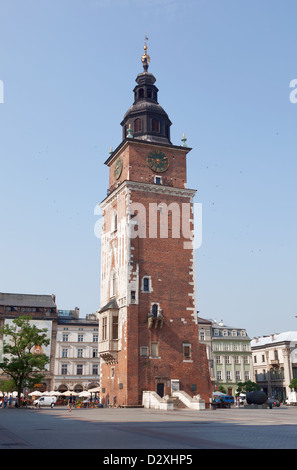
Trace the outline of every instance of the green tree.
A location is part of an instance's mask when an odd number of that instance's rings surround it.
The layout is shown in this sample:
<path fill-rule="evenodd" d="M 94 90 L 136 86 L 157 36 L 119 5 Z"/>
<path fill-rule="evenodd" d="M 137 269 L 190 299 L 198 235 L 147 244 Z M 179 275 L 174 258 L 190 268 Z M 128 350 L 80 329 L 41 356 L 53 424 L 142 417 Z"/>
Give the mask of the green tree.
<path fill-rule="evenodd" d="M 0 383 L 0 391 L 3 392 L 10 393 L 8 392 L 13 392 L 15 388 L 14 386 L 14 382 L 11 380 L 1 380 Z"/>
<path fill-rule="evenodd" d="M 291 389 L 296 390 L 297 388 L 297 378 L 293 378 L 291 381 L 290 385 L 289 386 Z"/>
<path fill-rule="evenodd" d="M 13 320 L 12 325 L 7 324 L 0 330 L 3 337 L 3 359 L 0 363 L 0 369 L 11 378 L 18 393 L 18 402 L 20 405 L 20 399 L 23 387 L 26 385 L 31 388 L 36 383 L 40 382 L 44 376 L 42 373 L 46 365 L 49 361 L 49 357 L 44 354 L 34 352 L 35 346 L 47 346 L 50 341 L 47 337 L 47 329 L 39 329 L 30 323 L 31 318 L 26 316 L 21 316 Z"/>
<path fill-rule="evenodd" d="M 237 384 L 237 388 L 236 392 L 237 396 L 241 393 L 245 393 L 254 391 L 259 390 L 260 390 L 260 386 L 256 383 L 249 380 L 248 381 L 242 382 L 238 382 Z"/>

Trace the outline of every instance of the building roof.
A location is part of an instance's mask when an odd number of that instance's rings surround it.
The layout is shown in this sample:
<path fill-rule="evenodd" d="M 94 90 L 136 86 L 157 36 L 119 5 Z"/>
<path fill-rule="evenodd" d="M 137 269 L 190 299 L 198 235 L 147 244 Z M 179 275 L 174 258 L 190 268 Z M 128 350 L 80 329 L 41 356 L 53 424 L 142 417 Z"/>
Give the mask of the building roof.
<path fill-rule="evenodd" d="M 198 322 L 199 324 L 203 324 L 212 325 L 212 321 L 210 320 L 205 319 L 198 316 L 197 319 L 198 317 Z"/>
<path fill-rule="evenodd" d="M 61 325 L 66 325 L 71 326 L 71 325 L 90 326 L 98 326 L 98 320 L 90 320 L 86 318 L 80 318 L 74 319 L 76 318 L 67 319 L 59 317 L 58 320 L 58 324 Z"/>
<path fill-rule="evenodd" d="M 99 310 L 99 313 L 101 313 L 109 309 L 119 309 L 118 303 L 117 302 L 115 298 L 112 299 L 103 307 Z"/>
<path fill-rule="evenodd" d="M 0 306 L 28 307 L 56 308 L 55 299 L 55 295 L 44 295 L 26 294 L 4 293 L 0 293 Z"/>
<path fill-rule="evenodd" d="M 289 331 L 278 334 L 274 334 L 257 338 L 254 338 L 251 342 L 251 347 L 267 346 L 279 343 L 286 342 L 296 342 L 297 344 L 297 331 Z"/>

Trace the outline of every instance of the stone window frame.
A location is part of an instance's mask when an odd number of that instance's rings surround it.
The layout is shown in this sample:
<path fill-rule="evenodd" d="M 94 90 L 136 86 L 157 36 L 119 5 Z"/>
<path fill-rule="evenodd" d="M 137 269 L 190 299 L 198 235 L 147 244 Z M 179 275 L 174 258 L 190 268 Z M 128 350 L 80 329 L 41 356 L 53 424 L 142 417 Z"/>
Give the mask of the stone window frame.
<path fill-rule="evenodd" d="M 151 293 L 153 291 L 152 284 L 151 276 L 147 275 L 146 275 L 142 277 L 141 282 L 141 292 L 144 293 Z M 148 281 L 148 290 L 144 290 L 144 280 L 147 279 Z"/>

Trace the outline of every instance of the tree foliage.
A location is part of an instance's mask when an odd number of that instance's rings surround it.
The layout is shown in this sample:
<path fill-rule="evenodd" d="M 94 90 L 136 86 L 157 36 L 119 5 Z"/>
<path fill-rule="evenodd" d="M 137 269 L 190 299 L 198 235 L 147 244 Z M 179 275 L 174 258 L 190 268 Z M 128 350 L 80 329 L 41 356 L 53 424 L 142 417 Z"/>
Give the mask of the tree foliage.
<path fill-rule="evenodd" d="M 40 347 L 49 345 L 50 340 L 47 336 L 47 329 L 40 329 L 30 323 L 31 317 L 21 316 L 13 320 L 12 325 L 7 324 L 1 329 L 1 333 L 4 339 L 3 344 L 3 359 L 0 363 L 0 369 L 11 378 L 15 387 L 18 392 L 18 398 L 20 404 L 20 397 L 23 387 L 26 385 L 31 388 L 34 384 L 39 382 L 45 376 L 42 374 L 46 365 L 49 361 L 49 357 L 44 354 L 34 352 L 34 348 L 38 346 Z"/>
<path fill-rule="evenodd" d="M 244 382 L 239 382 L 237 383 L 237 387 L 236 394 L 239 395 L 240 393 L 244 393 L 260 390 L 260 386 L 256 383 L 249 380 Z"/>
<path fill-rule="evenodd" d="M 296 390 L 297 388 L 297 378 L 293 378 L 291 381 L 290 385 L 289 386 L 291 389 Z"/>

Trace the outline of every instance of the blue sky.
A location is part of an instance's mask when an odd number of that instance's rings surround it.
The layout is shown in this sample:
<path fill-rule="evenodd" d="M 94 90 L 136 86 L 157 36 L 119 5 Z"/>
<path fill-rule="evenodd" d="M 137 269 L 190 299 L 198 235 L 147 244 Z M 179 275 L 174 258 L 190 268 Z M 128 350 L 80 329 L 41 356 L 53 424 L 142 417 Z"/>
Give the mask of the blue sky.
<path fill-rule="evenodd" d="M 144 32 L 149 36 L 148 51 L 151 57 L 150 71 L 156 76 L 160 102 L 172 120 L 171 135 L 172 143 L 179 146 L 183 131 L 191 148 L 188 160 L 188 187 L 198 189 L 195 201 L 203 204 L 203 239 L 201 248 L 196 251 L 196 267 L 198 306 L 201 316 L 224 321 L 228 325 L 246 328 L 250 337 L 297 329 L 296 280 L 297 253 L 296 190 L 296 139 L 297 105 L 290 102 L 290 81 L 297 78 L 296 29 L 297 5 L 295 0 L 250 2 L 241 0 L 114 0 L 1 0 L 0 23 L 0 78 L 4 86 L 4 103 L 0 103 L 0 158 L 1 162 L 0 235 L 0 290 L 4 292 L 55 294 L 59 309 L 80 307 L 82 316 L 98 309 L 100 300 L 100 242 L 94 235 L 95 207 L 106 195 L 108 169 L 104 164 L 111 146 L 115 149 L 121 141 L 121 120 L 132 103 L 135 78 L 141 70 Z"/>

